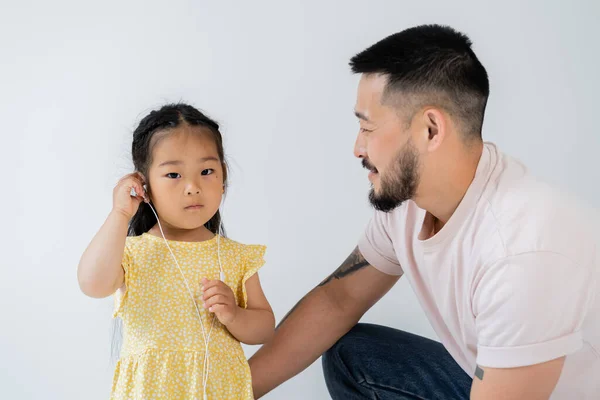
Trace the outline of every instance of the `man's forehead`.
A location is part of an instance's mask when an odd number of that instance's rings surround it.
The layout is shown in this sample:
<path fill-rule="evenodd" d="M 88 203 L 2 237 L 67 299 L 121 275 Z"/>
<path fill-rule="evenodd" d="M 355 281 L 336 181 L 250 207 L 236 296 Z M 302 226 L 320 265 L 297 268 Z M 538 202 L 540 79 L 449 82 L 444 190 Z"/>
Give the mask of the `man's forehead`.
<path fill-rule="evenodd" d="M 359 84 L 359 94 L 364 94 L 370 97 L 376 97 L 380 98 L 383 94 L 386 88 L 388 81 L 388 77 L 384 75 L 380 74 L 363 74 L 360 79 Z"/>
<path fill-rule="evenodd" d="M 372 118 L 377 108 L 382 107 L 382 96 L 384 95 L 387 83 L 387 77 L 382 75 L 366 74 L 362 74 L 358 87 L 355 109 L 355 113 L 358 118 L 363 119 L 362 117 Z"/>

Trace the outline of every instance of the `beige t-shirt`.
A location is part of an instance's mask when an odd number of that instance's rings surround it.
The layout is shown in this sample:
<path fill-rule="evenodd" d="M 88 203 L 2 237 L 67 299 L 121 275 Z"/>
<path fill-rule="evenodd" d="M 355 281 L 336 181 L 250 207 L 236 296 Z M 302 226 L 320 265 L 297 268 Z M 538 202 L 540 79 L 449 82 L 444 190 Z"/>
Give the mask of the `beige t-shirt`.
<path fill-rule="evenodd" d="M 428 235 L 431 216 L 410 200 L 390 213 L 376 212 L 359 243 L 359 249 L 370 264 L 387 274 L 406 275 L 440 340 L 459 365 L 472 377 L 477 364 L 485 367 L 506 368 L 533 365 L 567 355 L 565 367 L 551 399 L 600 399 L 600 242 L 596 233 L 598 217 L 595 211 L 583 207 L 558 191 L 530 176 L 523 164 L 501 153 L 493 144 L 486 143 L 473 181 L 461 203 L 447 224 L 434 236 Z"/>

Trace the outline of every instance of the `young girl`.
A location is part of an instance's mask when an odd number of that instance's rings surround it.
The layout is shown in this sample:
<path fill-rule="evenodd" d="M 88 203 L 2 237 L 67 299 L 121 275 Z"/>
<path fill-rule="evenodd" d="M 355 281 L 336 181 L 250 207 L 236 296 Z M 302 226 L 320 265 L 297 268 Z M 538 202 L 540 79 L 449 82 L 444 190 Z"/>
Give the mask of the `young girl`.
<path fill-rule="evenodd" d="M 275 322 L 272 310 L 262 291 L 257 272 L 263 263 L 264 246 L 240 244 L 223 236 L 219 209 L 227 184 L 227 169 L 219 126 L 193 107 L 182 103 L 163 107 L 145 117 L 133 134 L 132 155 L 136 172 L 123 177 L 114 189 L 112 211 L 82 256 L 78 269 L 78 283 L 85 295 L 100 298 L 116 293 L 116 315 L 124 321 L 124 343 L 113 381 L 111 399 L 253 399 L 250 371 L 240 343 L 262 344 L 272 336 Z"/>

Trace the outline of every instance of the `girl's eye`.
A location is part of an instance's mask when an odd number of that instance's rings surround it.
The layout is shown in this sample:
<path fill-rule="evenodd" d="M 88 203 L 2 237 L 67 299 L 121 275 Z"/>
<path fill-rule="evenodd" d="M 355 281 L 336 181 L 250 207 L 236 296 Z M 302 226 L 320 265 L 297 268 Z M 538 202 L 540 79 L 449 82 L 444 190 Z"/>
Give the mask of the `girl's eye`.
<path fill-rule="evenodd" d="M 206 169 L 201 172 L 202 177 L 203 176 L 206 176 L 214 173 L 214 169 Z"/>
<path fill-rule="evenodd" d="M 176 179 L 181 177 L 181 175 L 177 173 L 168 173 L 166 176 L 172 179 Z"/>

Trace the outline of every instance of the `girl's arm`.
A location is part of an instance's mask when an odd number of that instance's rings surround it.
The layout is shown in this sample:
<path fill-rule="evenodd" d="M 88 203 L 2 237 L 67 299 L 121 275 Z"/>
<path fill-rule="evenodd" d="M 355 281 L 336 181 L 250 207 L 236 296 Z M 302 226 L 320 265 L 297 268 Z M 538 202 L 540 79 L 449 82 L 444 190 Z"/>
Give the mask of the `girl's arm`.
<path fill-rule="evenodd" d="M 130 196 L 131 187 L 144 196 L 141 178 L 136 174 L 130 174 L 120 180 L 113 192 L 113 209 L 100 229 L 90 243 L 80 259 L 77 274 L 79 285 L 83 293 L 91 297 L 100 298 L 106 297 L 112 294 L 124 284 L 124 272 L 121 264 L 123 256 L 129 221 L 143 199 L 141 196 L 135 197 Z"/>
<path fill-rule="evenodd" d="M 211 281 L 203 280 L 204 290 L 203 299 L 207 308 L 216 315 L 219 320 L 238 341 L 250 345 L 264 344 L 269 341 L 274 334 L 275 324 L 275 318 L 271 307 L 263 292 L 257 272 L 245 282 L 248 299 L 247 308 L 239 307 L 235 302 L 231 289 L 225 286 L 229 291 L 223 289 L 224 282 L 218 281 Z"/>

